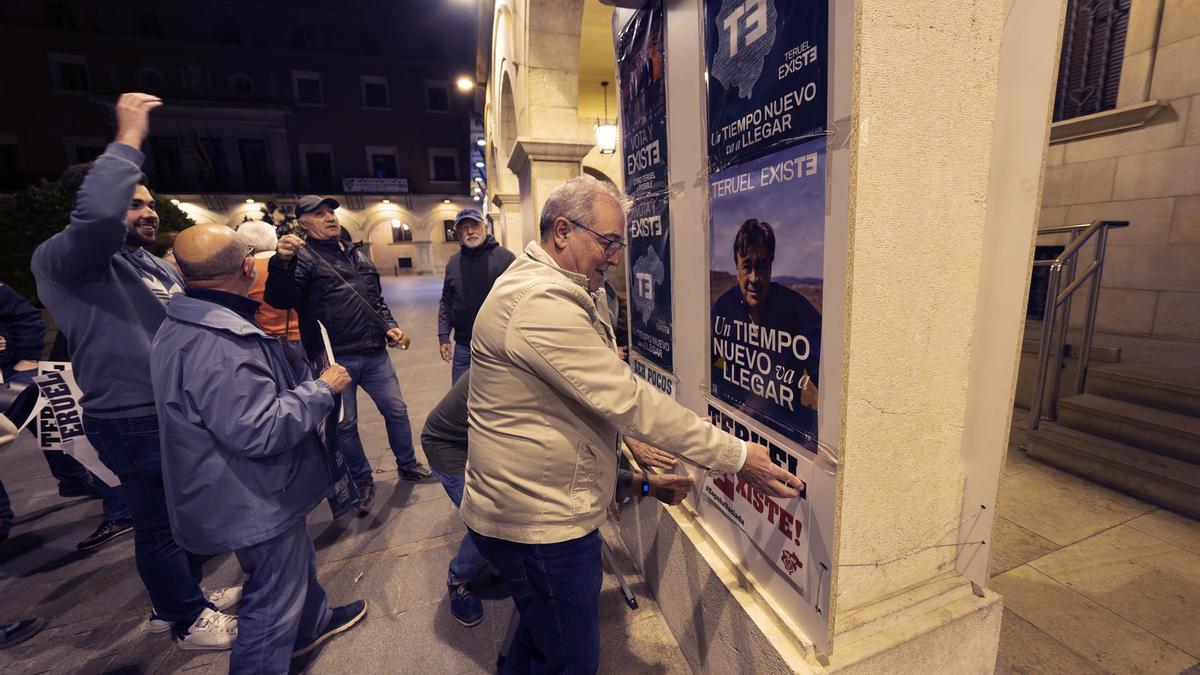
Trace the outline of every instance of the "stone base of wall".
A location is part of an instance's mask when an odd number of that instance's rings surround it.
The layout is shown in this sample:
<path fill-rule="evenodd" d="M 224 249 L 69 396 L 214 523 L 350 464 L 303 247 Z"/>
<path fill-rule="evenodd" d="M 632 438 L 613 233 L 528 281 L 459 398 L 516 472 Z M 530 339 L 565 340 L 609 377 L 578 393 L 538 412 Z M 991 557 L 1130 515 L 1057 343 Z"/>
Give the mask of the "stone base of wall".
<path fill-rule="evenodd" d="M 995 662 L 1002 616 L 1001 597 L 987 590 L 977 597 L 968 580 L 950 572 L 899 594 L 841 615 L 831 655 L 820 655 L 807 640 L 788 628 L 768 605 L 753 582 L 715 544 L 689 509 L 682 507 L 667 510 L 652 500 L 643 500 L 622 510 L 619 528 L 626 547 L 641 569 L 648 585 L 693 672 L 732 673 L 929 672 L 992 673 Z"/>

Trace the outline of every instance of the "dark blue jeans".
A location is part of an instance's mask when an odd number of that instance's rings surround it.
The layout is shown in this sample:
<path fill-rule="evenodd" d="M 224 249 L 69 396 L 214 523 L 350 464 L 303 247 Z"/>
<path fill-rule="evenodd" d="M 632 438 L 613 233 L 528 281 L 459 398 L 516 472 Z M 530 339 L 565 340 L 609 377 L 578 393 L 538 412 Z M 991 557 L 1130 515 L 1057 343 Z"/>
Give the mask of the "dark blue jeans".
<path fill-rule="evenodd" d="M 598 600 L 602 582 L 601 541 L 597 530 L 575 540 L 551 544 L 522 544 L 484 536 L 469 530 L 479 550 L 504 576 L 519 612 L 519 624 L 501 672 L 506 674 L 551 673 L 568 673 L 574 675 L 591 675 L 599 669 L 599 629 Z"/>
<path fill-rule="evenodd" d="M 337 356 L 338 361 L 350 374 L 353 383 L 341 394 L 344 413 L 342 421 L 338 426 L 338 439 L 352 477 L 359 486 L 373 483 L 372 469 L 365 455 L 357 425 L 357 389 L 360 385 L 374 402 L 384 418 L 389 443 L 399 468 L 412 468 L 416 464 L 411 425 L 395 371 L 385 348 L 370 352 Z"/>
<path fill-rule="evenodd" d="M 488 566 L 488 562 L 479 551 L 469 533 L 464 535 L 457 553 L 449 565 L 447 580 L 448 585 L 452 585 L 470 582 L 478 578 Z M 456 508 L 460 507 L 465 484 L 465 476 L 461 474 L 447 474 L 431 468 L 431 473 L 439 480 Z"/>
<path fill-rule="evenodd" d="M 0 482 L 0 531 L 8 531 L 12 524 L 14 517 L 14 513 L 11 508 L 11 502 L 5 490 L 2 482 Z"/>
<path fill-rule="evenodd" d="M 455 342 L 454 347 L 452 361 L 452 384 L 456 382 L 460 377 L 468 371 L 471 363 L 471 355 L 470 346 Z"/>
<path fill-rule="evenodd" d="M 314 639 L 327 625 L 331 615 L 325 591 L 318 581 L 315 548 L 302 517 L 284 533 L 268 541 L 235 551 L 239 564 L 247 575 L 238 616 L 238 634 L 230 661 L 230 673 L 287 673 L 292 653 L 298 641 Z"/>
<path fill-rule="evenodd" d="M 159 425 L 156 416 L 116 419 L 96 419 L 85 414 L 83 421 L 86 434 L 106 466 L 118 476 L 132 515 L 137 569 L 150 598 L 154 613 L 160 618 L 174 623 L 177 630 L 186 629 L 209 604 L 200 590 L 202 558 L 188 553 L 174 541 L 170 526 L 161 468 Z"/>

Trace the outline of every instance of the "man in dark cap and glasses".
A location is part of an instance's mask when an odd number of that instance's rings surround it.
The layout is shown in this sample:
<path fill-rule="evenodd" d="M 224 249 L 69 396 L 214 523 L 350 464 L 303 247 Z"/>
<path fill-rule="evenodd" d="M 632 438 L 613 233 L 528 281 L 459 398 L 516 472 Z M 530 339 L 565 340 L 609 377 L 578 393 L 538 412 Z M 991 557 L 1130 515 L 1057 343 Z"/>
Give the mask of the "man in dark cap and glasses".
<path fill-rule="evenodd" d="M 479 310 L 497 278 L 505 271 L 515 258 L 512 252 L 500 246 L 491 234 L 481 213 L 474 208 L 466 208 L 457 213 L 454 223 L 455 232 L 460 244 L 460 252 L 453 255 L 447 263 L 442 296 L 439 304 L 438 333 L 442 360 L 452 364 L 452 382 L 456 381 L 469 369 L 472 327 Z M 451 332 L 455 340 L 451 344 Z"/>
<path fill-rule="evenodd" d="M 358 515 L 368 513 L 375 494 L 371 467 L 366 457 L 358 431 L 356 393 L 360 385 L 373 400 L 383 416 L 391 449 L 396 459 L 400 480 L 417 481 L 430 477 L 429 471 L 416 460 L 407 408 L 386 346 L 408 343 L 383 298 L 378 270 L 358 245 L 342 239 L 336 211 L 341 205 L 335 199 L 310 195 L 299 199 L 295 213 L 307 239 L 290 234 L 280 237 L 276 255 L 269 261 L 264 300 L 278 309 L 296 309 L 299 316 L 302 341 L 309 359 L 316 359 L 324 349 L 318 321 L 325 326 L 336 362 L 348 370 L 353 381 L 342 395 L 344 415 L 338 427 L 338 438 L 359 494 Z"/>

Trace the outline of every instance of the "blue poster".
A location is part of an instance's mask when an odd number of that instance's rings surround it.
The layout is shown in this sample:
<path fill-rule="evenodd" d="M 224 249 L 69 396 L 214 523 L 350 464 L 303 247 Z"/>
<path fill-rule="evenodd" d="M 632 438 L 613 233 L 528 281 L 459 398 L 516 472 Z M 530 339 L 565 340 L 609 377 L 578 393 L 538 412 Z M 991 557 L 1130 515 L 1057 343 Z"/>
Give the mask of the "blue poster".
<path fill-rule="evenodd" d="M 827 118 L 828 0 L 705 0 L 705 43 L 708 72 L 708 154 L 710 171 L 717 172 L 742 161 L 767 154 L 824 131 Z"/>
<path fill-rule="evenodd" d="M 713 174 L 709 178 L 710 214 L 711 394 L 738 411 L 814 452 L 816 448 L 823 278 L 825 191 L 825 139 L 821 137 Z"/>
<path fill-rule="evenodd" d="M 640 355 L 667 371 L 673 369 L 671 266 L 669 231 L 664 32 L 664 21 L 661 0 L 649 3 L 636 13 L 618 39 L 617 68 L 619 73 L 625 190 L 634 202 L 628 220 L 628 278 L 631 347 Z"/>

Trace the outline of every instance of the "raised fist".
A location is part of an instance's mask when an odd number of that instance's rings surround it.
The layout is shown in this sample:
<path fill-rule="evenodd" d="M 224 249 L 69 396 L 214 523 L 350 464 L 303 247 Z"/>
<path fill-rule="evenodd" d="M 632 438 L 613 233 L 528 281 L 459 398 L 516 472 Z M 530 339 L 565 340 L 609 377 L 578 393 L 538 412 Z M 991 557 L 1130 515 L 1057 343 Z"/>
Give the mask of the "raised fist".
<path fill-rule="evenodd" d="M 149 115 L 152 110 L 162 105 L 162 100 L 156 96 L 140 93 L 125 93 L 120 96 L 116 105 L 117 134 L 114 141 L 139 149 L 149 131 Z"/>

